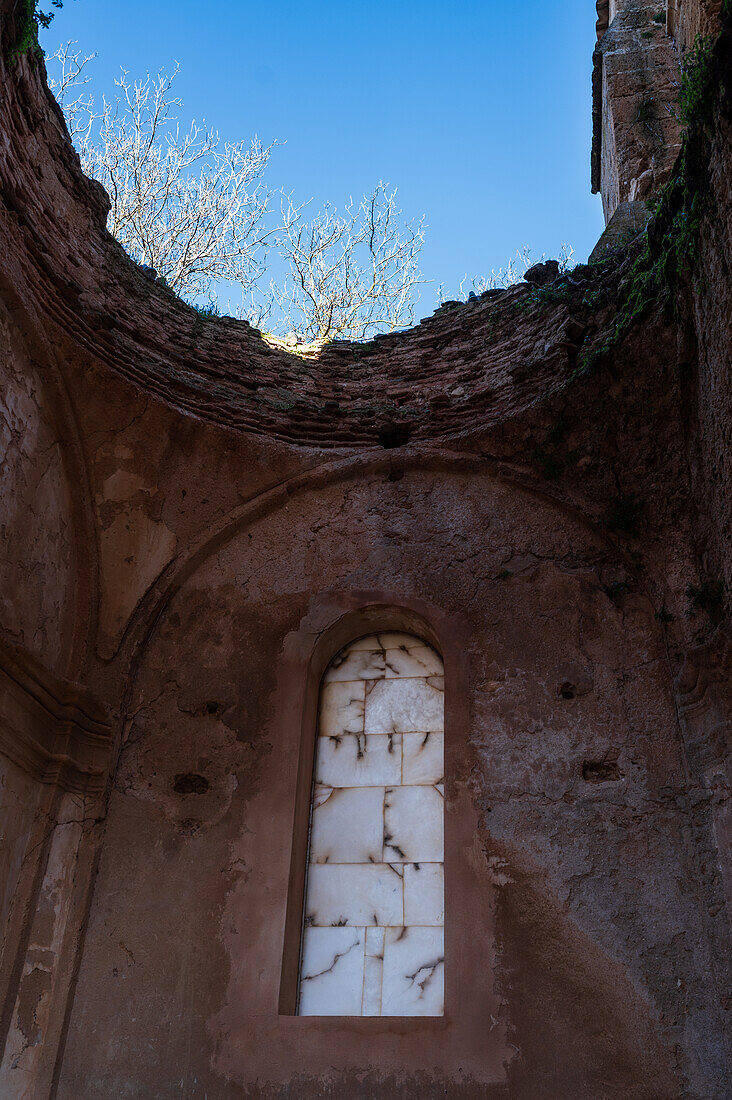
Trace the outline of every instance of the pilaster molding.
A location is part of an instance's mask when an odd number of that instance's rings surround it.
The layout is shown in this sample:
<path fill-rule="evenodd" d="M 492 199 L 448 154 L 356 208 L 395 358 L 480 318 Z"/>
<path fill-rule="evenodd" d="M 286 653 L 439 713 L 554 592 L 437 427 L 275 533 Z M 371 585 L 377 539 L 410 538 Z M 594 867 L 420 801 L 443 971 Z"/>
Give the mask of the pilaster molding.
<path fill-rule="evenodd" d="M 54 784 L 71 793 L 88 794 L 100 792 L 105 786 L 112 745 L 112 730 L 108 709 L 84 686 L 59 677 L 49 671 L 28 651 L 0 636 L 0 751 L 19 767 L 43 783 Z"/>

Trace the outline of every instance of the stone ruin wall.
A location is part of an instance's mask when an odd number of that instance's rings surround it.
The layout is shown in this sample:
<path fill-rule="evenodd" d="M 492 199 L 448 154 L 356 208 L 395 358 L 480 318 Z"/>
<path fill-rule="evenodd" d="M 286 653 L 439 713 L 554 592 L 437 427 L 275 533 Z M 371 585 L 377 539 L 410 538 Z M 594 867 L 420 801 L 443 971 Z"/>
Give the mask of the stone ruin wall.
<path fill-rule="evenodd" d="M 711 171 L 714 201 L 700 241 L 707 278 L 690 297 L 683 323 L 650 314 L 599 374 L 576 371 L 613 316 L 613 274 L 539 307 L 528 285 L 438 313 L 409 332 L 300 358 L 237 322 L 204 320 L 140 273 L 105 232 L 106 198 L 81 172 L 39 65 L 2 63 L 0 116 L 0 328 L 2 332 L 0 736 L 2 747 L 2 1095 L 11 1097 L 204 1096 L 221 1098 L 348 1097 L 724 1097 L 729 1078 L 730 762 L 732 650 L 726 609 L 711 619 L 688 601 L 687 587 L 732 574 L 730 547 L 730 120 L 717 117 Z M 462 901 L 447 973 L 460 974 L 468 1006 L 429 1031 L 389 1021 L 323 1024 L 277 1014 L 303 713 L 319 675 L 343 643 L 385 625 L 431 636 L 445 660 L 447 719 L 455 733 L 448 794 L 454 891 Z M 634 121 L 632 104 L 650 88 L 661 102 L 678 80 L 673 43 L 642 4 L 599 5 L 601 184 L 606 209 L 652 195 L 671 170 L 678 134 L 664 128 L 665 153 Z M 714 5 L 685 3 L 668 16 L 678 46 L 714 20 Z M 620 505 L 642 500 L 639 524 L 623 528 Z M 10 0 L 0 0 L 3 44 L 13 32 Z"/>

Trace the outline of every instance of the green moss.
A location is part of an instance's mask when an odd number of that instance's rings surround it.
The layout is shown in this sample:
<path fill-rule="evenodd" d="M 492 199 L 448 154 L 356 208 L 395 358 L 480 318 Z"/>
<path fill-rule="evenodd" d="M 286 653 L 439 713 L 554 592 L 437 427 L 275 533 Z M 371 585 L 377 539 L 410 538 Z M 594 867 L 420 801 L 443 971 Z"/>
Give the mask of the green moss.
<path fill-rule="evenodd" d="M 19 0 L 15 9 L 15 36 L 12 44 L 8 51 L 8 61 L 13 61 L 26 54 L 30 54 L 34 56 L 43 56 L 38 40 L 39 29 L 48 27 L 53 19 L 55 13 L 42 11 L 38 8 L 36 0 Z M 63 6 L 63 0 L 51 0 L 52 6 L 58 10 Z"/>
<path fill-rule="evenodd" d="M 565 275 L 547 286 L 539 287 L 533 287 L 527 295 L 511 303 L 511 308 L 516 312 L 521 314 L 547 308 L 555 304 L 568 303 L 572 301 L 574 292 Z"/>
<path fill-rule="evenodd" d="M 590 312 L 595 313 L 608 304 L 608 297 L 607 288 L 601 286 L 600 288 L 586 293 L 581 301 L 582 308 Z"/>
<path fill-rule="evenodd" d="M 692 123 L 707 122 L 711 120 L 717 82 L 713 54 L 714 39 L 698 36 L 684 60 L 678 103 L 673 115 L 686 127 Z"/>
<path fill-rule="evenodd" d="M 665 11 L 659 11 L 654 17 L 653 21 L 658 24 L 666 24 L 666 15 Z"/>
<path fill-rule="evenodd" d="M 581 351 L 573 377 L 590 373 L 602 364 L 631 328 L 653 308 L 673 309 L 684 280 L 692 273 L 697 280 L 704 275 L 698 272 L 700 228 L 710 203 L 708 166 L 710 145 L 708 132 L 723 83 L 727 62 L 723 53 L 712 40 L 697 39 L 685 62 L 676 116 L 685 126 L 682 149 L 673 177 L 666 185 L 653 208 L 654 215 L 648 227 L 645 244 L 619 288 L 619 306 L 613 324 L 596 345 Z M 589 310 L 602 304 L 595 292 L 586 293 L 583 303 Z M 725 0 L 726 18 L 732 18 L 732 0 Z"/>
<path fill-rule="evenodd" d="M 205 306 L 191 305 L 199 317 L 210 319 L 219 318 L 222 316 L 216 304 L 212 301 Z"/>

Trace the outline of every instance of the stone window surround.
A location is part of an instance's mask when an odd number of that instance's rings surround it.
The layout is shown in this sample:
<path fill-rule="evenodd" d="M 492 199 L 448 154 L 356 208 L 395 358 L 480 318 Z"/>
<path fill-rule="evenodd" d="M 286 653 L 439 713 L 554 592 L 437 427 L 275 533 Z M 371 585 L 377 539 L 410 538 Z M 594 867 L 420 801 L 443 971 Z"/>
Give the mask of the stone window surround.
<path fill-rule="evenodd" d="M 447 777 L 445 813 L 446 917 L 445 965 L 446 977 L 444 1017 L 401 1017 L 397 1040 L 406 1063 L 420 1064 L 426 1035 L 436 1044 L 435 1055 L 442 1061 L 459 1060 L 460 1064 L 485 1057 L 485 1022 L 496 1016 L 499 1004 L 492 980 L 494 954 L 492 913 L 486 911 L 487 866 L 485 856 L 476 846 L 477 821 L 465 780 L 470 769 L 468 694 L 467 635 L 465 623 L 417 600 L 390 600 L 387 593 L 331 593 L 314 602 L 310 615 L 286 641 L 279 708 L 282 719 L 299 705 L 301 720 L 298 772 L 294 799 L 292 840 L 278 1011 L 284 1039 L 292 1027 L 299 1036 L 315 1028 L 337 1042 L 347 1064 L 352 1055 L 357 1066 L 381 1033 L 394 1041 L 393 1019 L 386 1017 L 309 1017 L 296 1015 L 311 791 L 320 682 L 331 661 L 344 647 L 363 635 L 385 631 L 405 632 L 424 638 L 443 658 L 445 669 L 445 769 Z M 476 938 L 474 930 L 482 925 L 483 935 Z"/>

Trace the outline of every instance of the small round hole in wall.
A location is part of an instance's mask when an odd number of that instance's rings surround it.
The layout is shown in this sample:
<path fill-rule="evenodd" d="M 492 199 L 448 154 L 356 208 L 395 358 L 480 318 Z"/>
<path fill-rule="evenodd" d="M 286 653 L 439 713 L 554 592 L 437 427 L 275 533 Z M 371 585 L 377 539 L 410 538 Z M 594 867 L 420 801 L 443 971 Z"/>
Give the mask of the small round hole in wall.
<path fill-rule="evenodd" d="M 174 791 L 179 794 L 196 794 L 200 795 L 205 793 L 209 790 L 210 784 L 207 778 L 199 774 L 189 773 L 183 773 L 175 776 L 173 787 Z"/>
<path fill-rule="evenodd" d="M 217 714 L 220 708 L 219 702 L 214 701 L 210 701 L 206 703 L 206 712 L 211 715 Z"/>
<path fill-rule="evenodd" d="M 576 698 L 577 693 L 577 689 L 575 685 L 569 681 L 565 681 L 559 688 L 559 696 L 564 700 L 572 700 Z"/>

